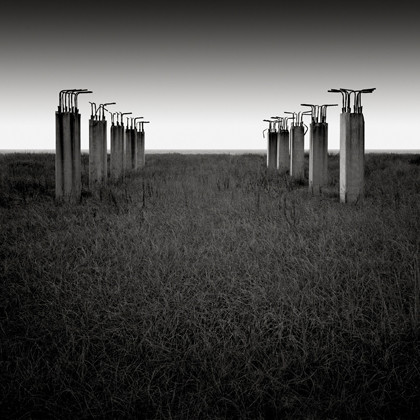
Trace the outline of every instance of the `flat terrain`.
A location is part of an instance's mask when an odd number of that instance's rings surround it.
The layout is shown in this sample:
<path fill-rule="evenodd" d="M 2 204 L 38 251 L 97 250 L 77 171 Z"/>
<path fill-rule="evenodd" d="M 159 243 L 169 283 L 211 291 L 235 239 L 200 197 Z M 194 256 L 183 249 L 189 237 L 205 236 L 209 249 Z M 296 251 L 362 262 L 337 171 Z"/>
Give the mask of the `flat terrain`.
<path fill-rule="evenodd" d="M 338 203 L 338 156 L 329 156 L 329 185 L 318 199 L 307 193 L 307 185 L 293 181 L 287 175 L 267 172 L 264 155 L 147 155 L 147 168 L 95 193 L 87 191 L 88 159 L 83 155 L 83 193 L 79 205 L 54 203 L 54 155 L 14 154 L 0 156 L 0 418 L 47 419 L 124 418 L 167 419 L 270 419 L 417 418 L 420 408 L 420 155 L 366 155 L 366 199 L 352 206 Z"/>

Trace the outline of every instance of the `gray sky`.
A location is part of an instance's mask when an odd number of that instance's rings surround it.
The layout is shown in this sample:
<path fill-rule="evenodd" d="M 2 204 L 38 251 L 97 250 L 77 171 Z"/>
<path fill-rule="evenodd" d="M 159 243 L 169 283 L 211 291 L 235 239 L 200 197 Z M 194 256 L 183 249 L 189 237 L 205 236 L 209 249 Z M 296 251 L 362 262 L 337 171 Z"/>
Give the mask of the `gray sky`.
<path fill-rule="evenodd" d="M 118 103 L 112 110 L 132 113 L 152 121 L 146 128 L 146 148 L 262 149 L 267 146 L 261 131 L 267 127 L 262 119 L 288 111 L 302 111 L 301 103 L 342 103 L 339 95 L 326 92 L 331 88 L 377 88 L 374 93 L 362 97 L 366 126 L 366 149 L 420 149 L 418 130 L 414 128 L 419 112 L 419 15 L 413 2 L 401 1 L 391 9 L 385 2 L 309 2 L 305 0 L 292 5 L 259 1 L 255 3 L 216 1 L 206 3 L 180 2 L 125 3 L 49 2 L 10 2 L 0 16 L 1 85 L 0 117 L 3 128 L 0 149 L 53 149 L 55 145 L 55 113 L 58 103 L 58 91 L 68 88 L 88 88 L 95 93 L 78 97 L 82 118 L 82 148 L 88 148 L 89 101 Z M 339 107 L 328 110 L 329 147 L 336 150 L 339 146 Z"/>

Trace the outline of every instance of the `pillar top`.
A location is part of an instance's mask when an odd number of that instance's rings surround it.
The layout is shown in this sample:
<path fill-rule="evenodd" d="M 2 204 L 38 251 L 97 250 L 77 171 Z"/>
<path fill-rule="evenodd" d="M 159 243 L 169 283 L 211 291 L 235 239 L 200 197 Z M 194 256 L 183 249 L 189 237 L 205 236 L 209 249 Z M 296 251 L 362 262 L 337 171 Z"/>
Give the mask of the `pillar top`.
<path fill-rule="evenodd" d="M 354 97 L 353 110 L 354 113 L 362 113 L 361 98 L 362 93 L 372 93 L 377 88 L 371 88 L 356 90 L 344 88 L 337 89 L 331 89 L 327 92 L 334 93 L 341 93 L 342 97 L 342 112 L 344 113 L 346 112 L 351 113 L 351 108 L 350 103 L 352 93 Z"/>
<path fill-rule="evenodd" d="M 78 107 L 77 98 L 79 94 L 94 93 L 87 89 L 64 89 L 59 92 L 59 99 L 58 112 L 73 112 L 78 113 Z"/>
<path fill-rule="evenodd" d="M 304 106 L 311 107 L 311 111 L 312 123 L 325 123 L 326 121 L 326 113 L 327 107 L 338 106 L 338 104 L 325 104 L 321 105 L 309 104 L 301 104 L 301 106 Z"/>

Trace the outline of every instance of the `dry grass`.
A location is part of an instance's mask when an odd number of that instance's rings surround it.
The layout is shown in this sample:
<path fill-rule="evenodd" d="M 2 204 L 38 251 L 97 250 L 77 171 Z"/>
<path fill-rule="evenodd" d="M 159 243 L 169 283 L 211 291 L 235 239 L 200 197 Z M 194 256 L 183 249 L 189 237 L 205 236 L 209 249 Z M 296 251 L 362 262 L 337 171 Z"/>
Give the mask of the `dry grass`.
<path fill-rule="evenodd" d="M 420 168 L 417 156 L 368 155 L 366 165 L 366 200 L 356 205 L 338 204 L 338 156 L 330 156 L 330 184 L 321 198 L 314 198 L 287 176 L 267 172 L 263 155 L 149 155 L 146 169 L 102 190 L 98 198 L 84 190 L 80 205 L 54 205 L 54 155 L 0 155 L 1 286 L 0 303 L 0 411 L 4 418 L 272 419 L 277 418 L 415 418 L 419 411 L 420 358 L 419 321 Z M 86 186 L 87 161 L 83 157 L 84 182 Z"/>

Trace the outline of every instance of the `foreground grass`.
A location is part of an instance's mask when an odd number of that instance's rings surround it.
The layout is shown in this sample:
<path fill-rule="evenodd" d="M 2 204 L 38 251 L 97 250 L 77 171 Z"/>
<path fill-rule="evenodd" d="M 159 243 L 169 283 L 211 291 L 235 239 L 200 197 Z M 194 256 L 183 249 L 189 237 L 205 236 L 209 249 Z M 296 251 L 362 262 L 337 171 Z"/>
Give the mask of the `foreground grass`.
<path fill-rule="evenodd" d="M 122 182 L 108 187 L 95 196 L 84 190 L 79 206 L 54 204 L 54 157 L 50 155 L 0 155 L 0 199 L 1 247 L 0 412 L 3 418 L 131 418 L 166 419 L 379 418 L 416 418 L 420 409 L 419 265 L 420 231 L 420 169 L 418 156 L 368 155 L 366 165 L 366 200 L 353 206 L 338 204 L 338 158 L 330 156 L 330 184 L 320 199 L 309 196 L 305 185 L 298 185 L 286 176 L 267 172 L 262 156 L 195 155 L 149 155 L 146 169 Z M 86 186 L 87 160 L 83 159 L 83 179 Z"/>

